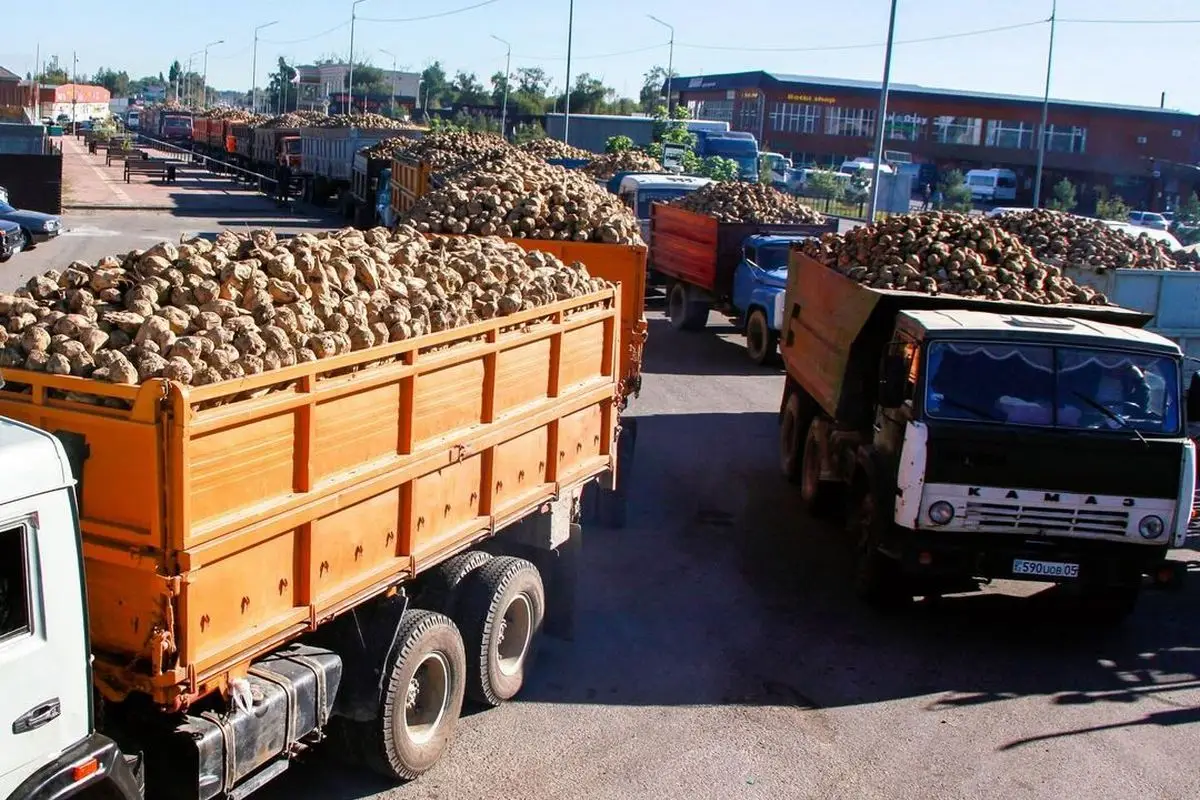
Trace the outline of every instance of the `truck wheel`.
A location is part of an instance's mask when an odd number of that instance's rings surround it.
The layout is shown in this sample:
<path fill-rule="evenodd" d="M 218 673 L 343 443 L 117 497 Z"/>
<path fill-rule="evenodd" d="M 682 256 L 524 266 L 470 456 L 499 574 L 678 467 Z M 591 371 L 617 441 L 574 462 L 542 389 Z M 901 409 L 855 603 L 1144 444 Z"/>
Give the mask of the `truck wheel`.
<path fill-rule="evenodd" d="M 820 480 L 820 447 L 818 426 L 814 426 L 810 420 L 805 431 L 799 482 L 802 501 L 807 511 L 815 518 L 829 517 L 838 506 L 838 496 L 842 485 L 836 481 Z"/>
<path fill-rule="evenodd" d="M 454 619 L 461 584 L 468 575 L 491 560 L 491 554 L 482 551 L 471 550 L 449 558 L 430 570 L 423 578 L 423 583 L 416 605 L 421 608 L 441 613 Z"/>
<path fill-rule="evenodd" d="M 696 301 L 692 299 L 688 284 L 676 281 L 672 284 L 668 292 L 668 314 L 672 327 L 677 330 L 697 331 L 703 329 L 707 325 L 708 309 L 708 303 L 704 301 Z"/>
<path fill-rule="evenodd" d="M 496 706 L 517 694 L 535 657 L 545 612 L 545 594 L 540 574 L 533 564 L 523 559 L 505 556 L 497 558 L 470 575 L 463 589 L 460 618 L 467 648 L 467 692 L 472 699 L 490 706 Z"/>
<path fill-rule="evenodd" d="M 849 528 L 855 545 L 854 572 L 853 583 L 856 594 L 869 605 L 881 611 L 892 611 L 911 604 L 913 597 L 896 562 L 879 551 L 880 531 L 887 522 L 882 516 L 882 507 L 874 487 L 863 485 L 854 506 Z"/>
<path fill-rule="evenodd" d="M 794 391 L 787 396 L 780 418 L 780 467 L 783 474 L 790 482 L 796 483 L 800 481 L 805 438 L 812 418 L 811 414 L 806 413 L 799 393 Z"/>
<path fill-rule="evenodd" d="M 765 313 L 760 309 L 755 309 L 749 315 L 746 325 L 746 347 L 747 353 L 752 362 L 759 365 L 765 365 L 774 359 L 776 353 L 777 339 L 777 334 L 770 329 Z"/>
<path fill-rule="evenodd" d="M 378 715 L 374 720 L 364 724 L 361 753 L 367 766 L 384 776 L 399 780 L 412 780 L 435 765 L 450 742 L 463 704 L 466 667 L 463 640 L 453 622 L 442 614 L 424 610 L 409 610 L 402 616 L 388 662 L 384 666 L 384 687 Z"/>

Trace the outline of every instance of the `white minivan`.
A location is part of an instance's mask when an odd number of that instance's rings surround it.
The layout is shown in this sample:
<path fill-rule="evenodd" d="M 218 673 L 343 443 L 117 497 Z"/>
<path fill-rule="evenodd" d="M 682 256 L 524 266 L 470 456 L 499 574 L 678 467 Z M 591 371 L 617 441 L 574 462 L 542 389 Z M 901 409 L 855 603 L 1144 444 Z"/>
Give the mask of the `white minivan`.
<path fill-rule="evenodd" d="M 1016 197 L 1017 179 L 1016 174 L 1011 170 L 994 168 L 983 170 L 969 170 L 966 175 L 966 183 L 970 189 L 974 200 L 989 202 L 1014 201 Z"/>

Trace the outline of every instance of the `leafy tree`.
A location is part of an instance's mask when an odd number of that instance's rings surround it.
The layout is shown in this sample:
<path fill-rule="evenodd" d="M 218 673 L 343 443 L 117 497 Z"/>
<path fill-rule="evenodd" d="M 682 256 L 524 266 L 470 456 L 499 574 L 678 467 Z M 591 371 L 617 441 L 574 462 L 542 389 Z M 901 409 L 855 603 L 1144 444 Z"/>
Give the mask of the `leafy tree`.
<path fill-rule="evenodd" d="M 546 138 L 547 136 L 546 131 L 541 124 L 535 122 L 533 123 L 519 125 L 515 128 L 513 140 L 517 144 L 522 144 L 526 142 Z"/>
<path fill-rule="evenodd" d="M 816 169 L 808 172 L 804 187 L 803 194 L 810 197 L 840 201 L 845 196 L 845 183 L 836 171 L 830 170 Z"/>
<path fill-rule="evenodd" d="M 490 97 L 474 73 L 468 73 L 461 70 L 457 72 L 451 88 L 455 95 L 458 103 L 469 105 L 488 105 Z"/>
<path fill-rule="evenodd" d="M 286 63 L 283 57 L 279 57 L 276 71 L 269 75 L 269 82 L 265 96 L 266 107 L 272 110 L 281 109 L 285 112 L 295 110 L 299 103 L 299 87 L 291 82 L 296 78 L 297 71 Z M 357 71 L 355 85 L 358 86 Z"/>
<path fill-rule="evenodd" d="M 667 79 L 667 68 L 657 64 L 644 74 L 643 84 L 639 93 L 639 103 L 641 110 L 647 113 L 651 113 L 665 101 L 664 90 Z M 678 77 L 679 72 L 672 70 L 671 75 L 673 79 Z"/>
<path fill-rule="evenodd" d="M 119 72 L 102 67 L 95 74 L 91 80 L 94 84 L 103 86 L 108 89 L 113 97 L 127 97 L 130 93 L 130 79 L 128 73 L 123 70 Z"/>
<path fill-rule="evenodd" d="M 1200 199 L 1196 192 L 1192 192 L 1188 198 L 1180 202 L 1176 210 L 1176 221 L 1195 222 L 1200 221 Z"/>
<path fill-rule="evenodd" d="M 493 74 L 489 80 L 491 87 L 491 101 L 494 106 L 502 106 L 504 102 L 506 87 L 510 96 L 508 100 L 512 101 L 512 88 L 510 78 L 505 75 L 503 71 L 498 71 Z"/>
<path fill-rule="evenodd" d="M 1129 207 L 1120 196 L 1105 197 L 1098 198 L 1096 212 L 1097 216 L 1102 219 L 1124 222 L 1128 222 L 1130 209 Z"/>
<path fill-rule="evenodd" d="M 623 135 L 611 136 L 606 140 L 605 149 L 605 153 L 615 153 L 633 149 L 635 144 L 630 137 Z"/>
<path fill-rule="evenodd" d="M 760 158 L 758 172 L 758 179 L 759 183 L 768 186 L 773 185 L 773 173 L 769 161 Z"/>
<path fill-rule="evenodd" d="M 57 56 L 51 55 L 42 72 L 33 78 L 41 85 L 62 85 L 70 82 L 71 78 L 66 68 L 60 64 Z"/>
<path fill-rule="evenodd" d="M 422 71 L 422 83 L 421 88 L 423 105 L 427 102 L 430 107 L 441 108 L 453 103 L 453 94 L 449 86 L 445 70 L 441 66 L 439 61 L 435 61 Z"/>
<path fill-rule="evenodd" d="M 966 185 L 963 174 L 960 170 L 951 170 L 943 174 L 940 185 L 943 196 L 943 204 L 946 209 L 968 212 L 972 210 L 973 204 L 970 188 Z"/>
<path fill-rule="evenodd" d="M 710 156 L 703 159 L 699 171 L 700 175 L 719 181 L 732 181 L 737 179 L 739 174 L 739 166 L 735 160 L 719 156 Z"/>
<path fill-rule="evenodd" d="M 1071 212 L 1077 205 L 1076 191 L 1074 186 L 1068 178 L 1063 178 L 1053 186 L 1052 196 L 1048 204 L 1048 208 L 1065 212 Z"/>

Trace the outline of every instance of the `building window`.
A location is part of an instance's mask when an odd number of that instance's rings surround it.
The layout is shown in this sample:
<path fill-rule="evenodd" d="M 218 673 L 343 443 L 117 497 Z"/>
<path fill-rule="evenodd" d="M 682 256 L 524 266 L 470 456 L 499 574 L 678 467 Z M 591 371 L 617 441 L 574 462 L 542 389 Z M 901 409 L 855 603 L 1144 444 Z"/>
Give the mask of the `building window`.
<path fill-rule="evenodd" d="M 738 115 L 738 119 L 734 129 L 753 133 L 759 131 L 761 121 L 760 117 L 762 106 L 761 96 L 755 99 L 742 99 Z"/>
<path fill-rule="evenodd" d="M 1047 151 L 1055 152 L 1078 153 L 1085 153 L 1086 137 L 1086 128 L 1077 126 L 1062 126 L 1048 125 L 1046 129 L 1047 135 L 1045 146 Z"/>
<path fill-rule="evenodd" d="M 885 139 L 908 141 L 919 141 L 926 138 L 926 129 L 928 122 L 928 118 L 913 114 L 892 112 L 887 115 L 884 134 Z"/>
<path fill-rule="evenodd" d="M 832 135 L 870 137 L 874 135 L 876 111 L 869 109 L 834 107 L 829 109 L 826 115 L 825 134 Z"/>
<path fill-rule="evenodd" d="M 772 105 L 771 120 L 771 128 L 776 131 L 790 133 L 813 134 L 817 132 L 817 128 L 820 110 L 818 106 L 814 105 L 782 102 L 777 102 Z"/>
<path fill-rule="evenodd" d="M 1181 129 L 1173 129 L 1171 133 L 1173 138 L 1182 138 L 1183 133 Z"/>
<path fill-rule="evenodd" d="M 690 115 L 693 119 L 733 122 L 733 100 L 690 100 L 687 104 Z"/>
<path fill-rule="evenodd" d="M 945 144 L 976 145 L 981 144 L 982 119 L 978 118 L 947 116 L 934 117 L 933 124 L 933 135 L 934 141 Z"/>
<path fill-rule="evenodd" d="M 989 120 L 987 124 L 986 145 L 990 147 L 1013 149 L 1034 149 L 1036 140 L 1036 127 L 1033 123 L 999 120 Z"/>

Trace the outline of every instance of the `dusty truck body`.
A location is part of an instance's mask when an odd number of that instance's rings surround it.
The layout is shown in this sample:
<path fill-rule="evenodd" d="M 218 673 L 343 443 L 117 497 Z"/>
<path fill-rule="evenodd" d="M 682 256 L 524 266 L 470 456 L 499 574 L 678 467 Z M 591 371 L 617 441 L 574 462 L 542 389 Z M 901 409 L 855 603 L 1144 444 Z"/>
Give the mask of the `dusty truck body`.
<path fill-rule="evenodd" d="M 1181 544 L 1190 517 L 1195 476 L 1195 447 L 1184 435 L 1181 353 L 1174 343 L 1140 328 L 1148 316 L 1112 306 L 1057 306 L 989 301 L 867 288 L 793 249 L 781 347 L 788 375 L 781 405 L 780 460 L 785 475 L 799 483 L 804 504 L 814 514 L 828 513 L 844 500 L 848 518 L 847 534 L 856 551 L 855 586 L 864 597 L 882 605 L 973 588 L 979 579 L 1023 579 L 1069 583 L 1095 614 L 1115 619 L 1132 609 L 1145 575 L 1164 585 L 1177 576 L 1165 560 L 1169 546 Z"/>
<path fill-rule="evenodd" d="M 710 309 L 715 309 L 735 319 L 747 336 L 747 351 L 754 361 L 761 363 L 774 356 L 779 327 L 776 310 L 782 295 L 786 271 L 786 249 L 789 240 L 797 241 L 836 230 L 836 221 L 823 225 L 718 222 L 715 218 L 663 203 L 652 203 L 650 207 L 650 267 L 653 276 L 667 283 L 668 316 L 674 328 L 684 330 L 699 330 L 705 328 Z M 767 253 L 782 252 L 775 263 L 765 264 Z M 758 268 L 759 258 L 764 259 L 765 269 Z"/>
<path fill-rule="evenodd" d="M 391 209 L 393 214 L 398 216 L 410 210 L 417 201 L 432 189 L 432 169 L 428 163 L 400 153 L 393 158 L 391 170 Z"/>
<path fill-rule="evenodd" d="M 21 563 L 30 609 L 53 598 L 64 617 L 25 626 L 31 641 L 45 635 L 68 670 L 23 669 L 22 695 L 0 698 L 0 710 L 44 724 L 36 738 L 0 730 L 0 794 L 25 799 L 105 783 L 121 797 L 136 796 L 143 776 L 149 793 L 175 797 L 242 797 L 284 770 L 291 758 L 328 734 L 361 756 L 366 765 L 394 778 L 413 778 L 436 762 L 451 735 L 465 692 L 493 706 L 518 690 L 538 632 L 569 629 L 573 563 L 581 532 L 573 521 L 583 485 L 617 468 L 618 413 L 636 372 L 641 343 L 626 341 L 626 315 L 622 296 L 640 291 L 645 252 L 592 265 L 592 274 L 629 284 L 474 325 L 201 388 L 156 379 L 136 387 L 6 369 L 0 426 L 48 432 L 38 445 L 0 429 L 4 455 L 48 464 L 46 483 L 13 500 L 0 491 L 5 518 L 22 520 L 11 539 L 43 561 Z M 88 679 L 87 650 L 99 705 L 89 705 L 90 689 L 55 682 Z M 10 684 L 16 665 L 0 664 L 0 681 Z M 39 702 L 51 696 L 57 711 L 42 713 Z M 78 402 L 78 397 L 103 398 L 104 406 Z"/>
<path fill-rule="evenodd" d="M 371 158 L 363 150 L 354 155 L 350 191 L 350 197 L 353 202 L 352 207 L 345 209 L 356 227 L 366 229 L 379 223 L 376 212 L 379 184 L 383 172 L 392 166 L 392 158 Z M 385 175 L 384 180 L 389 180 Z"/>
<path fill-rule="evenodd" d="M 299 143 L 300 130 L 296 128 L 269 127 L 264 125 L 252 128 L 252 155 L 254 168 L 262 171 L 266 174 L 273 174 L 273 170 L 285 160 L 290 168 L 298 171 L 301 167 L 301 159 Z"/>
<path fill-rule="evenodd" d="M 300 169 L 304 182 L 303 194 L 306 200 L 320 204 L 327 202 L 331 197 L 338 197 L 343 214 L 348 215 L 355 205 L 350 192 L 355 158 L 359 151 L 386 139 L 403 136 L 418 139 L 424 131 L 417 129 L 310 128 L 300 130 L 300 146 L 301 154 Z"/>

